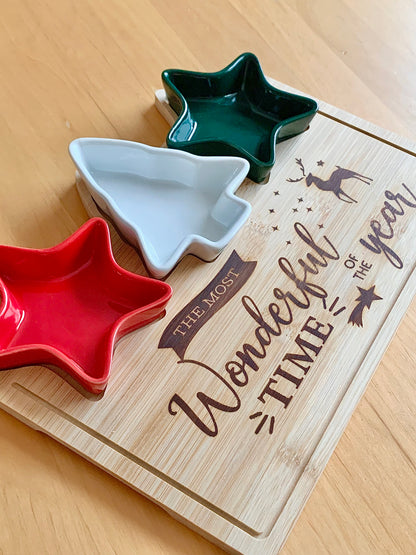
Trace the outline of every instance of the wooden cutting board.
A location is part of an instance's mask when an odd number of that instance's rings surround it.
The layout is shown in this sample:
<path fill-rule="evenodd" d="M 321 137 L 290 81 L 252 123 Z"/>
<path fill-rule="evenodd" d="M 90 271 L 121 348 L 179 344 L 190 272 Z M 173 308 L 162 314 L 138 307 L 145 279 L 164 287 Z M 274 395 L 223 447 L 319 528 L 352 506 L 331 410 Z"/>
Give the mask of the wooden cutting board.
<path fill-rule="evenodd" d="M 109 386 L 101 400 L 87 399 L 49 369 L 38 367 L 16 369 L 0 373 L 0 406 L 34 428 L 43 431 L 159 504 L 175 517 L 232 552 L 274 554 L 280 549 L 317 481 L 416 290 L 416 147 L 395 135 L 320 102 L 320 109 L 306 134 L 277 145 L 277 160 L 268 183 L 258 185 L 246 180 L 237 192 L 254 206 L 248 222 L 215 261 L 207 264 L 191 256 L 185 257 L 167 279 L 175 291 L 164 318 L 123 338 L 116 347 Z M 113 248 L 118 262 L 131 271 L 146 273 L 137 252 L 126 244 L 112 227 Z M 81 182 L 78 189 L 91 215 L 100 215 Z M 166 118 L 174 118 L 161 92 L 157 92 L 157 105 Z"/>

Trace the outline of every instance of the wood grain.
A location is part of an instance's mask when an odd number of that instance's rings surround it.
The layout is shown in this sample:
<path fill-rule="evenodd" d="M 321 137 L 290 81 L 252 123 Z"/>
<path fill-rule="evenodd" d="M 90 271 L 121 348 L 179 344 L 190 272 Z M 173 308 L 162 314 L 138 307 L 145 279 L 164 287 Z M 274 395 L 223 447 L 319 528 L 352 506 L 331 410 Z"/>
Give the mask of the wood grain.
<path fill-rule="evenodd" d="M 57 4 L 21 2 L 2 6 L 0 63 L 4 79 L 0 91 L 2 107 L 2 169 L 0 242 L 41 248 L 56 244 L 76 229 L 87 217 L 74 187 L 73 168 L 66 151 L 70 140 L 79 136 L 109 136 L 161 145 L 169 128 L 153 106 L 153 90 L 160 87 L 160 70 L 174 66 L 206 71 L 222 68 L 243 50 L 256 52 L 266 73 L 305 92 L 410 138 L 415 136 L 416 118 L 413 101 L 415 45 L 413 33 L 416 14 L 411 1 L 390 3 L 328 2 L 211 2 L 104 2 L 100 4 L 62 1 Z M 284 548 L 284 553 L 412 553 L 416 548 L 413 535 L 415 476 L 415 353 L 413 343 L 416 307 L 412 304 L 336 450 Z M 1 479 L 4 494 L 0 509 L 1 532 L 0 547 L 4 553 L 30 552 L 55 553 L 134 553 L 140 545 L 140 553 L 216 553 L 221 551 L 173 520 L 153 504 L 62 447 L 4 414 L 0 415 Z"/>

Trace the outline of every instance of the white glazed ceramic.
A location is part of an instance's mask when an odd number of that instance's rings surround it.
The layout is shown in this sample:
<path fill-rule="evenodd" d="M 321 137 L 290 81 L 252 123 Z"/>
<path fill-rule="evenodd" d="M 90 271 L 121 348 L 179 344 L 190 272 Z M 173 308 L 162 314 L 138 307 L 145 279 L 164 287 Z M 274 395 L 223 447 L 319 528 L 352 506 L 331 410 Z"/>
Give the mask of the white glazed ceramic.
<path fill-rule="evenodd" d="M 213 260 L 228 243 L 246 220 L 251 210 L 251 205 L 233 194 L 248 173 L 249 165 L 246 160 L 236 157 L 204 157 L 177 150 L 153 147 L 134 142 L 111 139 L 82 138 L 73 141 L 69 147 L 69 152 L 91 195 L 102 211 L 111 217 L 130 243 L 139 247 L 149 272 L 154 276 L 160 278 L 168 274 L 184 255 L 191 253 L 207 261 Z"/>

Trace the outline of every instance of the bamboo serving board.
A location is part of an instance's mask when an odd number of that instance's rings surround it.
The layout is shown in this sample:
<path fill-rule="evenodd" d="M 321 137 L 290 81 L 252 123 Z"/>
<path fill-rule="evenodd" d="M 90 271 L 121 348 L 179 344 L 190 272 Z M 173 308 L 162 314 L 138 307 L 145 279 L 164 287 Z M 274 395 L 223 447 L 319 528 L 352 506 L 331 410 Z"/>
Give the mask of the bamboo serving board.
<path fill-rule="evenodd" d="M 215 261 L 209 264 L 187 255 L 167 278 L 174 292 L 164 318 L 123 338 L 116 347 L 109 385 L 102 399 L 87 399 L 58 376 L 44 367 L 14 369 L 0 374 L 0 407 L 56 439 L 162 506 L 175 517 L 233 553 L 277 554 L 324 468 L 416 290 L 416 148 L 407 141 L 322 103 L 307 133 L 277 146 L 277 161 L 268 183 L 258 185 L 246 180 L 237 192 L 254 206 L 249 220 Z M 146 273 L 137 252 L 121 240 L 112 227 L 113 248 L 118 263 L 133 272 Z M 91 215 L 101 215 L 80 181 L 79 190 Z M 174 118 L 161 92 L 157 93 L 157 106 L 170 122 Z M 291 89 L 271 80 L 279 88 Z"/>

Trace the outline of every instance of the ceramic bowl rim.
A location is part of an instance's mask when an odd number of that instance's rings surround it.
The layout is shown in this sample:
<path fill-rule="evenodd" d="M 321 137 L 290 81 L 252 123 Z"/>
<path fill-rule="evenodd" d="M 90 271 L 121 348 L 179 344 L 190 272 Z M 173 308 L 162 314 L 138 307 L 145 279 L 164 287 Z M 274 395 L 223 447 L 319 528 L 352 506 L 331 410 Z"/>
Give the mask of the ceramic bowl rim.
<path fill-rule="evenodd" d="M 133 141 L 105 138 L 82 137 L 72 141 L 69 146 L 69 152 L 75 164 L 86 181 L 88 189 L 93 191 L 105 201 L 111 210 L 111 215 L 115 221 L 119 219 L 125 225 L 134 232 L 140 246 L 146 265 L 153 275 L 159 278 L 168 274 L 185 254 L 192 251 L 192 245 L 199 245 L 207 246 L 219 251 L 224 248 L 247 219 L 251 211 L 251 206 L 249 202 L 234 194 L 246 176 L 249 170 L 249 162 L 243 158 L 231 156 L 201 156 L 179 150 L 156 147 Z M 157 259 L 142 246 L 147 244 L 141 227 L 126 216 L 114 200 L 97 182 L 82 159 L 77 154 L 77 149 L 81 150 L 83 145 L 129 146 L 139 151 L 144 151 L 156 156 L 160 155 L 167 158 L 177 158 L 188 159 L 199 165 L 208 165 L 216 162 L 220 164 L 231 161 L 237 165 L 237 171 L 228 181 L 218 198 L 222 196 L 234 202 L 243 208 L 242 213 L 222 237 L 215 242 L 197 233 L 188 234 L 177 246 L 167 259 Z"/>

